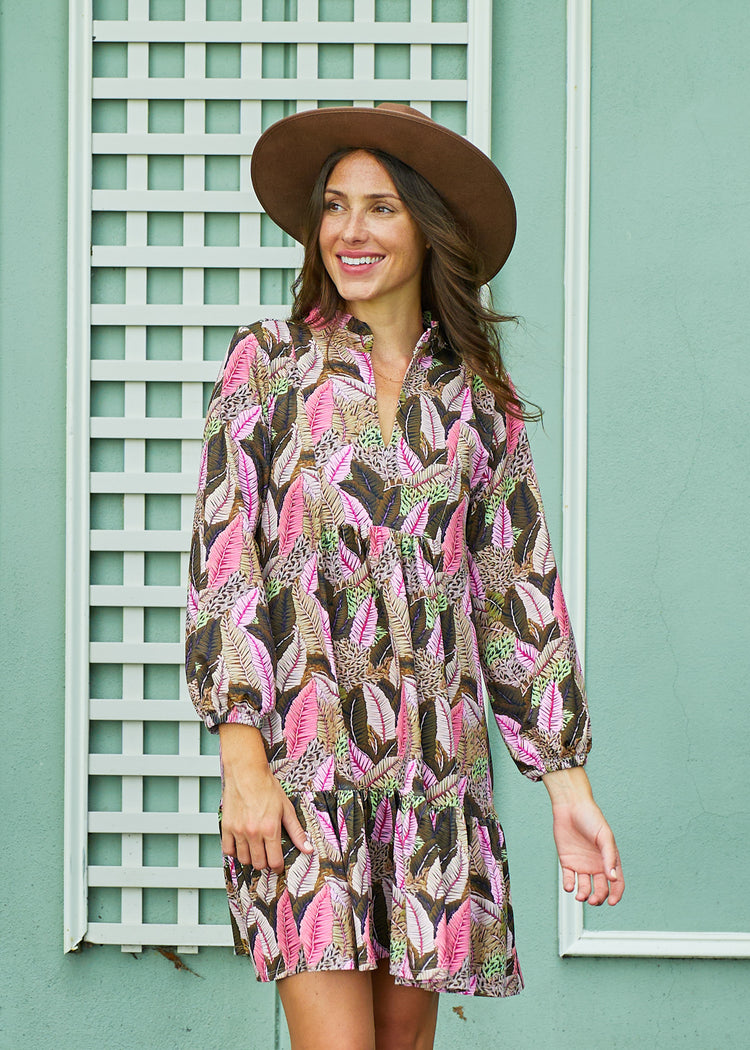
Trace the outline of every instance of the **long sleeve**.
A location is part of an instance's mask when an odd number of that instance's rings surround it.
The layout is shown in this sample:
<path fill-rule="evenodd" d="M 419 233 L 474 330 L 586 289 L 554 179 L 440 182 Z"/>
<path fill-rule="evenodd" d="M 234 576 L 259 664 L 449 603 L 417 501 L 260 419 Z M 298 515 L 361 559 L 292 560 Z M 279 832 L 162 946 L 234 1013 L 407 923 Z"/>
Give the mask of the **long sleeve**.
<path fill-rule="evenodd" d="M 275 705 L 275 656 L 256 534 L 267 488 L 270 458 L 270 420 L 273 402 L 269 395 L 267 357 L 260 327 L 239 329 L 232 340 L 207 413 L 195 511 L 190 559 L 186 627 L 186 672 L 191 699 L 208 728 L 213 731 L 226 721 L 261 727 Z"/>
<path fill-rule="evenodd" d="M 473 614 L 483 672 L 495 718 L 506 745 L 520 770 L 535 781 L 545 773 L 584 764 L 591 745 L 588 711 L 581 670 L 551 544 L 524 423 L 493 409 L 485 416 L 490 454 L 485 476 L 473 494 L 467 519 L 467 541 L 470 563 Z"/>

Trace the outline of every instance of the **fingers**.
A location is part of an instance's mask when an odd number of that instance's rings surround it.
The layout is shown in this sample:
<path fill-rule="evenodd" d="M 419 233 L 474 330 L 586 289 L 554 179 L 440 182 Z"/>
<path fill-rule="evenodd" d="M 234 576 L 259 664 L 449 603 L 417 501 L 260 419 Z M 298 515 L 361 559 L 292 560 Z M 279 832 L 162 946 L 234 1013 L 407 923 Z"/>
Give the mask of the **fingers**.
<path fill-rule="evenodd" d="M 313 852 L 313 847 L 307 836 L 305 831 L 296 815 L 292 802 L 287 799 L 284 808 L 283 823 L 294 845 L 302 852 L 309 853 Z"/>
<path fill-rule="evenodd" d="M 582 902 L 586 901 L 592 894 L 591 879 L 590 874 L 578 872 L 578 887 L 575 899 Z"/>

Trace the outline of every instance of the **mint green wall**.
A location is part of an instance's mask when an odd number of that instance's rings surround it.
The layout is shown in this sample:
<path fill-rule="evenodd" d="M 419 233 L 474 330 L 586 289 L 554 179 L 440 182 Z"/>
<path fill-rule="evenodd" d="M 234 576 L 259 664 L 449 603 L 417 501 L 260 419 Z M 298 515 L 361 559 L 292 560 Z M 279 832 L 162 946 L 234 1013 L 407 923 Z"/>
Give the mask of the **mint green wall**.
<path fill-rule="evenodd" d="M 750 25 L 743 0 L 685 5 L 634 0 L 624 7 L 603 1 L 594 4 L 589 573 L 587 668 L 597 735 L 591 777 L 618 832 L 631 879 L 622 908 L 586 917 L 591 928 L 739 929 L 748 820 L 739 710 L 747 651 L 740 646 L 742 530 L 748 516 L 738 491 L 747 469 L 747 430 L 738 395 L 748 380 L 745 338 L 748 217 L 744 179 L 750 157 L 742 135 Z M 238 1041 L 256 1050 L 287 1045 L 275 1035 L 274 991 L 256 986 L 248 966 L 222 950 L 184 958 L 201 976 L 179 971 L 152 950 L 136 958 L 105 946 L 66 956 L 62 954 L 62 874 L 66 130 L 66 4 L 52 0 L 0 1 L 0 178 L 2 286 L 0 560 L 5 690 L 2 971 L 4 978 L 2 1046 L 92 1050 L 101 1046 L 201 1050 Z M 550 1044 L 565 1048 L 742 1046 L 748 964 L 736 961 L 558 959 L 556 952 L 556 870 L 545 790 L 523 781 L 496 747 L 497 801 L 509 840 L 519 942 L 528 991 L 507 1003 L 443 998 L 438 1047 Z M 504 0 L 495 4 L 494 153 L 510 181 L 519 206 L 519 241 L 498 288 L 498 301 L 526 322 L 513 336 L 508 358 L 519 385 L 546 408 L 546 433 L 538 428 L 532 439 L 555 539 L 560 548 L 563 202 L 565 126 L 565 14 L 563 0 Z"/>

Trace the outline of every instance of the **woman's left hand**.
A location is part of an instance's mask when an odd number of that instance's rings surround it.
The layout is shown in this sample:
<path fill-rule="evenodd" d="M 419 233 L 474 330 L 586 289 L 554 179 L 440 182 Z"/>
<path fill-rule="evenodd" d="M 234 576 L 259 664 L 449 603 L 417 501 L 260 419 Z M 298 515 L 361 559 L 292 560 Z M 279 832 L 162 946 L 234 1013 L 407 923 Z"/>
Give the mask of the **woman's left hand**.
<path fill-rule="evenodd" d="M 586 773 L 581 767 L 546 774 L 543 779 L 552 800 L 553 818 L 553 833 L 563 874 L 563 889 L 570 893 L 577 887 L 576 900 L 600 906 L 606 899 L 611 906 L 617 904 L 624 892 L 624 878 L 620 859 L 612 830 L 594 800 Z"/>

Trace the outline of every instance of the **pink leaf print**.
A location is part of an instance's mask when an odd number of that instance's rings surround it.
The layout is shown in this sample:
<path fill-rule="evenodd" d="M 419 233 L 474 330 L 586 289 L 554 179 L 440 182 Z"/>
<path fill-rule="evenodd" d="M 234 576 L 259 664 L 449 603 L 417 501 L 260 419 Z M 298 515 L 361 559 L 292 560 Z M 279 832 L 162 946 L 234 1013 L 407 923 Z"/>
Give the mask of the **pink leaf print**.
<path fill-rule="evenodd" d="M 543 576 L 555 568 L 555 564 L 550 537 L 544 518 L 541 518 L 539 524 L 539 531 L 534 546 L 532 557 L 533 566 L 535 571 Z"/>
<path fill-rule="evenodd" d="M 334 859 L 341 859 L 342 855 L 342 847 L 338 836 L 338 832 L 329 815 L 322 811 L 318 811 L 316 815 L 318 823 L 325 839 L 332 851 L 332 855 Z"/>
<path fill-rule="evenodd" d="M 349 740 L 348 745 L 353 774 L 355 779 L 360 780 L 366 776 L 372 768 L 373 764 L 372 760 L 362 751 L 356 745 L 352 740 Z"/>
<path fill-rule="evenodd" d="M 271 658 L 264 644 L 249 633 L 246 637 L 253 656 L 253 664 L 262 695 L 261 712 L 266 713 L 272 709 L 275 701 L 275 677 Z"/>
<path fill-rule="evenodd" d="M 429 500 L 424 500 L 415 506 L 407 515 L 403 523 L 403 531 L 409 534 L 419 536 L 423 535 L 428 521 L 429 509 Z"/>
<path fill-rule="evenodd" d="M 258 482 L 256 469 L 252 458 L 245 453 L 239 446 L 237 452 L 237 468 L 239 482 L 244 504 L 248 514 L 251 532 L 257 523 L 259 510 L 258 493 Z"/>
<path fill-rule="evenodd" d="M 470 488 L 476 486 L 479 482 L 485 478 L 488 464 L 489 456 L 488 450 L 482 442 L 477 442 L 472 457 L 472 471 L 470 481 Z"/>
<path fill-rule="evenodd" d="M 308 351 L 300 356 L 298 360 L 299 376 L 299 383 L 300 387 L 304 387 L 318 380 L 322 368 L 323 360 L 322 352 L 317 343 L 313 343 L 312 348 Z"/>
<path fill-rule="evenodd" d="M 209 552 L 207 561 L 208 583 L 209 588 L 217 588 L 225 584 L 231 575 L 239 568 L 243 546 L 243 520 L 241 514 L 237 514 L 224 530 L 217 537 L 213 543 Z"/>
<path fill-rule="evenodd" d="M 232 619 L 237 626 L 245 626 L 253 622 L 255 619 L 258 602 L 260 598 L 260 592 L 258 588 L 254 587 L 249 591 L 240 595 L 231 611 Z"/>
<path fill-rule="evenodd" d="M 263 953 L 263 945 L 260 938 L 256 937 L 253 947 L 253 959 L 261 980 L 267 980 L 268 976 L 266 962 Z"/>
<path fill-rule="evenodd" d="M 327 481 L 332 484 L 337 484 L 346 479 L 350 473 L 353 450 L 353 446 L 349 445 L 341 449 L 336 450 L 325 465 L 324 470 L 324 475 Z"/>
<path fill-rule="evenodd" d="M 284 733 L 287 743 L 287 756 L 291 759 L 299 758 L 304 752 L 310 741 L 317 735 L 318 710 L 316 681 L 312 679 L 298 694 L 292 702 L 287 713 L 284 725 Z"/>
<path fill-rule="evenodd" d="M 300 941 L 299 935 L 293 915 L 288 889 L 286 887 L 278 900 L 276 915 L 276 925 L 279 945 L 287 971 L 294 971 L 297 965 L 299 953 Z"/>
<path fill-rule="evenodd" d="M 339 557 L 343 576 L 348 577 L 354 574 L 360 570 L 362 564 L 355 554 L 348 548 L 341 538 L 339 538 Z"/>
<path fill-rule="evenodd" d="M 222 379 L 222 396 L 226 397 L 230 394 L 234 393 L 237 388 L 248 381 L 250 365 L 254 362 L 258 345 L 254 337 L 250 335 L 238 343 L 227 360 Z"/>
<path fill-rule="evenodd" d="M 322 638 L 327 656 L 330 662 L 330 667 L 334 668 L 336 664 L 333 647 L 330 623 L 328 612 L 317 597 L 313 596 L 314 601 L 317 609 L 319 618 L 318 622 L 322 633 Z"/>
<path fill-rule="evenodd" d="M 248 437 L 251 435 L 262 414 L 262 410 L 260 406 L 256 406 L 240 413 L 230 422 L 230 433 L 233 440 L 238 441 Z"/>
<path fill-rule="evenodd" d="M 501 906 L 504 900 L 504 886 L 502 874 L 497 859 L 494 855 L 488 830 L 475 819 L 474 826 L 476 837 L 492 891 L 494 902 Z"/>
<path fill-rule="evenodd" d="M 453 725 L 450 706 L 447 696 L 441 693 L 435 697 L 434 706 L 436 721 L 436 739 L 442 746 L 449 759 L 455 757 L 455 743 L 453 735 Z"/>
<path fill-rule="evenodd" d="M 334 783 L 335 761 L 333 756 L 329 756 L 319 767 L 313 779 L 312 783 L 314 791 L 328 791 L 333 789 Z"/>
<path fill-rule="evenodd" d="M 397 448 L 397 459 L 400 472 L 403 477 L 410 477 L 424 469 L 421 461 L 412 449 L 408 446 L 403 437 L 401 437 Z"/>
<path fill-rule="evenodd" d="M 435 570 L 425 559 L 420 545 L 416 550 L 416 563 L 417 575 L 423 587 L 426 589 L 433 587 L 435 583 Z"/>
<path fill-rule="evenodd" d="M 302 589 L 308 594 L 314 594 L 317 589 L 318 582 L 317 561 L 317 555 L 313 554 L 304 565 L 299 578 Z"/>
<path fill-rule="evenodd" d="M 368 385 L 374 385 L 374 376 L 371 358 L 369 353 L 364 353 L 353 348 L 347 348 L 347 351 L 350 355 L 352 359 L 357 365 L 359 369 L 361 380 Z"/>
<path fill-rule="evenodd" d="M 506 419 L 506 454 L 511 455 L 516 449 L 519 437 L 524 432 L 524 425 L 523 420 L 507 414 Z"/>
<path fill-rule="evenodd" d="M 366 842 L 362 842 L 357 850 L 356 861 L 349 877 L 351 886 L 357 894 L 362 895 L 369 894 L 371 882 L 371 860 L 369 850 Z"/>
<path fill-rule="evenodd" d="M 513 533 L 511 516 L 506 504 L 503 500 L 498 507 L 494 518 L 492 533 L 492 540 L 493 546 L 508 549 L 512 548 L 513 544 Z"/>
<path fill-rule="evenodd" d="M 499 716 L 496 720 L 501 733 L 513 757 L 525 764 L 531 766 L 542 773 L 547 772 L 538 752 L 533 744 L 523 737 L 520 724 L 508 716 Z"/>
<path fill-rule="evenodd" d="M 393 839 L 393 827 L 392 812 L 389 797 L 384 797 L 378 805 L 375 816 L 372 836 L 374 840 L 385 844 L 390 843 Z"/>
<path fill-rule="evenodd" d="M 308 967 L 313 967 L 320 961 L 327 947 L 332 943 L 333 913 L 329 888 L 326 883 L 315 896 L 306 909 L 300 925 L 301 939 Z"/>
<path fill-rule="evenodd" d="M 439 619 L 436 621 L 427 643 L 427 650 L 434 658 L 443 663 L 445 656 L 444 645 L 441 620 Z"/>
<path fill-rule="evenodd" d="M 346 851 L 349 839 L 348 829 L 346 823 L 346 814 L 344 809 L 340 808 L 338 811 L 338 835 L 341 846 L 342 853 Z"/>
<path fill-rule="evenodd" d="M 330 381 L 326 381 L 315 390 L 306 400 L 305 407 L 308 418 L 312 439 L 315 444 L 331 427 L 334 407 L 332 388 Z"/>
<path fill-rule="evenodd" d="M 206 495 L 205 504 L 205 519 L 207 524 L 212 524 L 219 521 L 227 521 L 230 517 L 234 501 L 234 490 L 230 479 L 227 474 L 224 479 L 211 493 Z"/>
<path fill-rule="evenodd" d="M 415 947 L 418 955 L 424 956 L 433 950 L 435 937 L 433 927 L 427 912 L 419 900 L 407 893 L 405 900 L 406 926 L 407 937 Z"/>
<path fill-rule="evenodd" d="M 517 638 L 515 645 L 515 650 L 516 658 L 527 671 L 532 672 L 534 671 L 539 653 L 537 649 L 533 644 L 524 642 Z"/>
<path fill-rule="evenodd" d="M 397 735 L 399 755 L 404 755 L 408 753 L 410 745 L 411 733 L 411 724 L 409 716 L 409 711 L 408 692 L 405 679 L 402 683 L 401 694 L 397 723 Z"/>
<path fill-rule="evenodd" d="M 422 432 L 430 447 L 434 450 L 445 447 L 446 441 L 444 428 L 437 408 L 432 398 L 422 394 L 420 397 Z"/>
<path fill-rule="evenodd" d="M 367 712 L 368 724 L 376 734 L 383 742 L 393 739 L 396 729 L 396 722 L 394 713 L 388 698 L 383 691 L 376 686 L 368 682 L 363 682 L 363 690 Z"/>
<path fill-rule="evenodd" d="M 271 498 L 266 498 L 263 502 L 263 507 L 261 515 L 261 528 L 264 536 L 270 543 L 278 538 L 278 519 L 275 506 Z"/>
<path fill-rule="evenodd" d="M 187 607 L 188 613 L 192 622 L 195 623 L 199 610 L 199 597 L 198 592 L 191 581 L 188 588 Z"/>
<path fill-rule="evenodd" d="M 486 600 L 486 594 L 479 570 L 474 559 L 469 551 L 467 551 L 468 571 L 471 597 L 482 603 Z"/>
<path fill-rule="evenodd" d="M 464 388 L 461 402 L 460 421 L 466 421 L 470 419 L 473 413 L 473 407 L 471 397 L 471 391 L 468 385 Z"/>
<path fill-rule="evenodd" d="M 304 507 L 303 478 L 300 474 L 290 486 L 285 495 L 283 502 L 279 519 L 279 552 L 283 557 L 290 553 L 298 536 L 302 535 L 304 516 Z"/>
<path fill-rule="evenodd" d="M 559 574 L 555 580 L 553 592 L 553 601 L 552 605 L 555 616 L 557 620 L 561 637 L 568 637 L 570 634 L 570 624 L 568 612 L 562 589 Z"/>
<path fill-rule="evenodd" d="M 547 686 L 544 691 L 539 709 L 537 724 L 539 728 L 550 734 L 559 733 L 563 725 L 563 698 L 557 682 L 553 680 Z"/>
<path fill-rule="evenodd" d="M 350 525 L 358 529 L 362 534 L 366 535 L 372 526 L 371 518 L 359 500 L 340 489 L 339 493 L 346 521 Z"/>
<path fill-rule="evenodd" d="M 351 631 L 351 639 L 358 647 L 366 649 L 373 645 L 377 623 L 377 608 L 374 596 L 369 595 L 360 605 L 353 619 Z"/>
<path fill-rule="evenodd" d="M 471 904 L 470 900 L 466 900 L 460 906 L 447 924 L 446 949 L 446 965 L 451 975 L 456 974 L 470 953 L 471 915 L 470 910 Z"/>
<path fill-rule="evenodd" d="M 455 421 L 451 427 L 448 433 L 446 444 L 448 451 L 448 463 L 452 464 L 456 457 L 457 450 L 461 435 L 461 426 L 459 421 Z"/>
<path fill-rule="evenodd" d="M 373 558 L 379 557 L 383 550 L 388 533 L 388 530 L 384 527 L 371 525 L 370 530 L 370 553 Z"/>
<path fill-rule="evenodd" d="M 464 703 L 462 695 L 451 709 L 451 717 L 453 729 L 453 736 L 457 747 L 461 736 L 463 725 L 463 709 Z"/>
<path fill-rule="evenodd" d="M 307 653 L 305 644 L 298 627 L 295 626 L 289 643 L 283 653 L 277 660 L 276 679 L 278 688 L 281 692 L 298 687 L 301 683 L 307 660 Z"/>
<path fill-rule="evenodd" d="M 417 762 L 412 758 L 406 765 L 404 774 L 403 775 L 403 793 L 410 793 L 413 789 L 413 782 L 414 778 L 417 773 Z"/>
<path fill-rule="evenodd" d="M 278 943 L 273 929 L 268 921 L 260 910 L 256 909 L 253 916 L 256 923 L 256 946 L 261 943 L 263 956 L 266 960 L 272 961 L 278 950 Z"/>
<path fill-rule="evenodd" d="M 320 862 L 317 852 L 310 854 L 300 853 L 287 872 L 287 886 L 291 895 L 298 898 L 312 892 L 315 888 L 320 872 Z"/>
<path fill-rule="evenodd" d="M 545 627 L 554 622 L 554 616 L 548 599 L 536 586 L 526 582 L 517 582 L 515 588 L 517 593 L 523 602 L 528 619 L 535 623 Z"/>
<path fill-rule="evenodd" d="M 443 551 L 443 568 L 446 573 L 454 573 L 461 566 L 465 538 L 464 525 L 466 510 L 466 501 L 463 499 L 452 515 L 444 536 L 442 547 Z"/>
<path fill-rule="evenodd" d="M 290 429 L 286 443 L 275 456 L 272 468 L 272 477 L 278 488 L 290 482 L 295 467 L 299 460 L 301 445 L 298 428 L 295 422 Z"/>
<path fill-rule="evenodd" d="M 410 858 L 413 848 L 417 830 L 417 820 L 416 815 L 413 809 L 409 808 L 405 812 L 401 809 L 396 812 L 395 827 L 395 840 L 398 848 L 404 858 Z"/>

